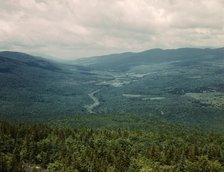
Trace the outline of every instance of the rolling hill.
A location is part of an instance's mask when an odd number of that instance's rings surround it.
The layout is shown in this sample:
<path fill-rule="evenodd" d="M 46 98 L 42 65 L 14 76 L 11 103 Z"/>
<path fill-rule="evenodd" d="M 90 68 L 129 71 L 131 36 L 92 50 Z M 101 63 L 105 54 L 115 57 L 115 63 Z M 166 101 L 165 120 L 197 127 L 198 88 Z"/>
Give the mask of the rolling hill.
<path fill-rule="evenodd" d="M 181 61 L 182 63 L 189 62 L 199 61 L 204 59 L 213 57 L 213 59 L 218 59 L 223 57 L 224 49 L 224 48 L 212 49 L 207 49 L 187 48 L 182 48 L 178 49 L 153 49 L 137 53 L 129 52 L 118 54 L 114 54 L 110 55 L 93 57 L 79 60 L 78 61 L 80 64 L 88 66 L 97 69 L 106 70 L 110 69 L 111 70 L 126 71 L 132 67 L 141 65 L 152 64 L 166 63 L 170 62 Z"/>
<path fill-rule="evenodd" d="M 1 119 L 22 120 L 43 120 L 63 122 L 69 125 L 77 124 L 77 120 L 89 123 L 82 114 L 94 113 L 99 115 L 91 117 L 93 120 L 91 125 L 97 125 L 97 121 L 104 121 L 108 118 L 104 115 L 106 114 L 118 117 L 122 115 L 128 118 L 132 115 L 139 115 L 143 120 L 149 117 L 156 117 L 162 119 L 215 129 L 223 129 L 224 115 L 224 80 L 223 76 L 224 72 L 224 49 L 204 49 L 183 48 L 166 50 L 155 49 L 137 53 L 126 53 L 95 57 L 61 63 L 50 61 L 46 59 L 16 52 L 0 52 L 0 81 L 1 89 L 0 91 Z"/>
<path fill-rule="evenodd" d="M 74 65 L 66 65 L 66 69 L 63 64 L 56 63 L 40 57 L 35 57 L 27 54 L 16 52 L 0 52 L 0 96 L 1 94 L 0 102 L 1 108 L 0 115 L 1 119 L 26 120 L 34 120 L 45 119 L 52 115 L 55 116 L 76 112 L 80 112 L 83 110 L 80 106 L 80 102 L 84 101 L 86 97 L 88 103 L 88 96 L 85 96 L 84 89 L 80 87 L 75 87 L 81 83 L 88 82 L 88 77 L 85 73 L 86 71 L 83 67 L 79 67 Z"/>

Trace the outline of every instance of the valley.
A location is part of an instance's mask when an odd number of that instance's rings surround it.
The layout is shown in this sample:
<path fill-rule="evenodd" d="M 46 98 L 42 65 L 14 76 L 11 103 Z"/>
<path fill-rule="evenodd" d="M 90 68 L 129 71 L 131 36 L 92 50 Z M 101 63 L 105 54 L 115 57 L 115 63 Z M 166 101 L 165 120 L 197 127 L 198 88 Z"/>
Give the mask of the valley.
<path fill-rule="evenodd" d="M 105 56 L 86 59 L 79 61 L 60 63 L 18 52 L 0 52 L 0 136 L 1 140 L 0 155 L 0 171 L 48 170 L 53 171 L 151 171 L 171 172 L 190 171 L 200 172 L 209 171 L 220 172 L 224 170 L 223 158 L 224 106 L 223 102 L 224 98 L 224 49 L 190 49 L 160 50 L 156 49 L 138 53 L 130 53 L 111 55 L 109 59 Z"/>
<path fill-rule="evenodd" d="M 75 119 L 77 115 L 84 114 L 135 114 L 146 116 L 154 116 L 162 119 L 215 129 L 224 129 L 222 125 L 224 121 L 224 111 L 222 102 L 223 98 L 224 86 L 223 70 L 224 62 L 223 57 L 224 49 L 190 49 L 162 50 L 156 49 L 138 53 L 119 54 L 102 57 L 90 58 L 67 63 L 61 63 L 49 61 L 24 54 L 9 52 L 4 52 L 0 53 L 2 59 L 0 64 L 1 88 L 0 92 L 1 96 L 0 102 L 1 106 L 1 111 L 0 115 L 1 119 L 49 121 L 53 119 L 62 119 L 68 114 Z"/>
<path fill-rule="evenodd" d="M 91 0 L 87 1 L 75 0 L 0 0 L 0 172 L 224 172 L 224 16 L 224 0 L 201 0 L 197 1 L 171 0 Z"/>

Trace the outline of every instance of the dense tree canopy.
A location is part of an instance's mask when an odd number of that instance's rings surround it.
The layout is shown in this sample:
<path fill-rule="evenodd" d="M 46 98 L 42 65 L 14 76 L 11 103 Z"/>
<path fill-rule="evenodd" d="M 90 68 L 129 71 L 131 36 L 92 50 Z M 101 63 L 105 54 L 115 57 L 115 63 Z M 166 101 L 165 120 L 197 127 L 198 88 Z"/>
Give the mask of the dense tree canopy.
<path fill-rule="evenodd" d="M 162 130 L 155 131 L 149 130 L 111 129 L 69 128 L 55 127 L 39 124 L 11 123 L 5 122 L 0 122 L 0 171 L 23 171 L 28 168 L 38 172 L 37 166 L 43 169 L 47 169 L 51 171 L 114 171 L 127 171 L 132 172 L 136 171 L 181 172 L 187 171 L 198 172 L 215 172 L 224 171 L 224 135 L 211 133 L 209 134 L 193 129 L 174 128 L 167 124 L 166 131 Z"/>

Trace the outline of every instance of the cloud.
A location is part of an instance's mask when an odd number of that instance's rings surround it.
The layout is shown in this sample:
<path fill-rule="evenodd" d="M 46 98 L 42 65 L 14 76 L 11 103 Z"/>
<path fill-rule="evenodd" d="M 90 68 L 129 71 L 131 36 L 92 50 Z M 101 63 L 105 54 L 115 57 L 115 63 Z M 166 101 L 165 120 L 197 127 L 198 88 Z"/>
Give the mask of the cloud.
<path fill-rule="evenodd" d="M 0 50 L 9 50 L 20 51 L 48 56 L 54 56 L 58 58 L 74 58 L 128 51 L 139 51 L 152 48 L 167 48 L 190 47 L 222 47 L 224 44 L 224 0 L 218 0 L 141 0 L 88 0 L 84 1 L 78 0 L 6 0 L 0 0 Z"/>

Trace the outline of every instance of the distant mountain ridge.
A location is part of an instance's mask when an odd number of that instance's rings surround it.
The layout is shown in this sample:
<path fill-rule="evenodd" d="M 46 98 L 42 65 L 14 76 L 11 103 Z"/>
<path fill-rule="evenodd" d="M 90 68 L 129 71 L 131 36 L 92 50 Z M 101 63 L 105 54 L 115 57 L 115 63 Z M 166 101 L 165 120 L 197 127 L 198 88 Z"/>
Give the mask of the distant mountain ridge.
<path fill-rule="evenodd" d="M 55 64 L 51 62 L 47 59 L 45 59 L 41 57 L 34 56 L 24 53 L 18 52 L 2 51 L 4 52 L 0 52 L 0 61 L 3 62 L 3 59 L 6 66 L 7 65 L 6 62 L 11 63 L 16 63 L 22 65 L 22 64 L 25 65 L 32 67 L 36 67 L 48 70 L 57 70 L 58 68 Z"/>
<path fill-rule="evenodd" d="M 180 60 L 192 60 L 192 58 L 203 58 L 204 55 L 211 55 L 218 56 L 223 54 L 224 52 L 224 48 L 219 48 L 213 49 L 207 48 L 203 49 L 197 48 L 190 48 L 168 49 L 160 49 L 156 48 L 158 49 L 152 49 L 141 52 L 129 52 L 118 54 L 113 54 L 109 55 L 92 57 L 78 60 L 77 62 L 80 64 L 88 66 L 94 69 L 109 70 L 107 69 L 116 70 L 127 70 L 134 66 L 141 65 L 149 64 L 166 62 Z"/>

